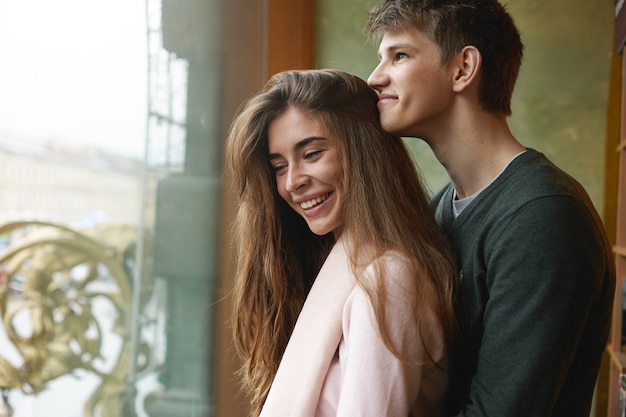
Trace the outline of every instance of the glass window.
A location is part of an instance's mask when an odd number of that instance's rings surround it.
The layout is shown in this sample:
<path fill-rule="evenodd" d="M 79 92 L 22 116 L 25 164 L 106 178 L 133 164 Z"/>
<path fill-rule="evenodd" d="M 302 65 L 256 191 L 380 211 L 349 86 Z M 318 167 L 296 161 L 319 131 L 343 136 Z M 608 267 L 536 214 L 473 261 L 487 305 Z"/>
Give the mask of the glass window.
<path fill-rule="evenodd" d="M 216 61 L 220 40 L 220 2 L 183 0 L 103 1 L 67 0 L 0 0 L 0 50 L 3 56 L 0 72 L 0 313 L 4 324 L 0 324 L 0 412 L 11 406 L 14 417 L 135 416 L 207 416 L 212 409 L 213 330 L 221 164 L 220 62 Z"/>

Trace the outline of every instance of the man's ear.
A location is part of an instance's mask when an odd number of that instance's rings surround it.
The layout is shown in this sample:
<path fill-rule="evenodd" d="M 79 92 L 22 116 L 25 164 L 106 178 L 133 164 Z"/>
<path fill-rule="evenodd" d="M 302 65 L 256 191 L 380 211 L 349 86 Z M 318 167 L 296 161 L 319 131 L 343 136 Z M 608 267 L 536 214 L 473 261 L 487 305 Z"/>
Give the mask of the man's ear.
<path fill-rule="evenodd" d="M 455 66 L 454 71 L 453 88 L 455 92 L 460 92 L 464 90 L 478 78 L 482 63 L 482 57 L 479 50 L 475 46 L 468 45 L 461 50 L 453 60 Z"/>

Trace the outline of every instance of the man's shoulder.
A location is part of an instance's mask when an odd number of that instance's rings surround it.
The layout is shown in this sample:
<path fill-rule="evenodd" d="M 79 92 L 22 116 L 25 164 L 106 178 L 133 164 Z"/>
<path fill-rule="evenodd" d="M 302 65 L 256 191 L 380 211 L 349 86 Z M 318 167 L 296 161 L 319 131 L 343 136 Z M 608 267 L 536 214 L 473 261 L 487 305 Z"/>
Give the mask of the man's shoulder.
<path fill-rule="evenodd" d="M 586 204 L 589 200 L 587 193 L 579 182 L 552 162 L 544 155 L 530 148 L 527 152 L 511 163 L 500 177 L 486 190 L 485 196 L 490 195 L 490 199 L 497 198 L 501 201 L 507 201 L 511 204 L 522 204 L 526 201 L 539 198 L 560 197 L 568 197 L 584 200 Z"/>

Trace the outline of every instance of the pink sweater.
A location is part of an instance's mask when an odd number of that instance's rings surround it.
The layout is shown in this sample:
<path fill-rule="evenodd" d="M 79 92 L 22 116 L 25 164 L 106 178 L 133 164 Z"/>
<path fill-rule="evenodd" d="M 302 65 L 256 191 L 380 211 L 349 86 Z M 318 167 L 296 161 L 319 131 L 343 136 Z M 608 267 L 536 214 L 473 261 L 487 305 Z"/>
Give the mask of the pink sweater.
<path fill-rule="evenodd" d="M 342 244 L 338 242 L 320 272 L 303 308 L 283 358 L 261 415 L 267 417 L 435 417 L 442 415 L 443 402 L 448 384 L 448 373 L 432 364 L 421 347 L 419 332 L 403 283 L 416 277 L 409 276 L 404 263 L 399 256 L 386 256 L 383 261 L 387 300 L 387 324 L 395 347 L 419 366 L 406 364 L 393 355 L 384 344 L 379 334 L 371 302 L 363 290 L 355 285 Z M 421 325 L 426 327 L 427 340 L 423 341 L 436 361 L 445 368 L 447 364 L 440 323 L 428 306 L 422 306 L 424 315 Z"/>

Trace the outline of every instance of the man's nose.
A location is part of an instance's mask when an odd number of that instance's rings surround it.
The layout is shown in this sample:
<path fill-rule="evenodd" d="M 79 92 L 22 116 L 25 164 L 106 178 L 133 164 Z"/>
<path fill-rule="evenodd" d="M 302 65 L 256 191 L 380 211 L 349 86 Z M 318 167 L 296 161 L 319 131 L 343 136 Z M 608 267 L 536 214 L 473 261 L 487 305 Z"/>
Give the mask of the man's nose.
<path fill-rule="evenodd" d="M 382 63 L 379 63 L 374 69 L 369 76 L 367 80 L 368 85 L 374 89 L 379 90 L 385 83 L 386 77 L 383 70 Z"/>

